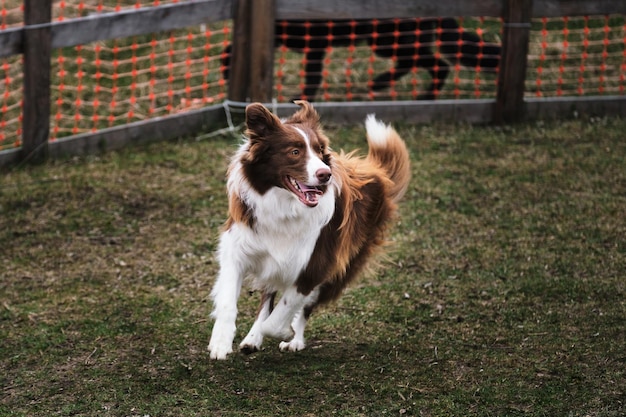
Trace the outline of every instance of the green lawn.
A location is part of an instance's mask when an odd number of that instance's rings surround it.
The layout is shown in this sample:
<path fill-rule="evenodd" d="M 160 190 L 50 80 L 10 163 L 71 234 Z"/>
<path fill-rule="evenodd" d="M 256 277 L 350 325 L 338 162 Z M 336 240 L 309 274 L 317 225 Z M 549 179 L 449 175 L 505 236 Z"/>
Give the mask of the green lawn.
<path fill-rule="evenodd" d="M 0 173 L 0 416 L 331 416 L 411 415 L 420 416 L 620 416 L 626 414 L 626 169 L 626 119 L 600 118 L 499 128 L 458 125 L 398 126 L 412 153 L 413 180 L 393 229 L 388 256 L 374 274 L 363 277 L 338 303 L 314 314 L 308 329 L 308 348 L 296 354 L 279 353 L 276 341 L 268 340 L 263 351 L 247 356 L 236 354 L 223 362 L 210 361 L 206 348 L 211 329 L 209 292 L 218 266 L 213 256 L 220 227 L 226 216 L 224 181 L 227 159 L 240 140 L 228 137 L 199 141 L 188 139 L 92 157 L 55 161 L 36 167 L 20 167 Z M 362 128 L 328 127 L 335 149 L 365 147 Z M 237 343 L 251 324 L 259 294 L 242 293 Z"/>

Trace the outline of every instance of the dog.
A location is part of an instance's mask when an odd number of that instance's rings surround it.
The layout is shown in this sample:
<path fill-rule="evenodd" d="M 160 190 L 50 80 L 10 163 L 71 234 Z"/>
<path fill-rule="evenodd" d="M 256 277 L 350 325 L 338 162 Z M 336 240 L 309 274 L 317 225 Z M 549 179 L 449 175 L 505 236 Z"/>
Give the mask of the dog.
<path fill-rule="evenodd" d="M 210 358 L 225 359 L 231 352 L 236 329 L 237 301 L 245 278 L 251 279 L 253 287 L 261 291 L 261 301 L 254 324 L 239 346 L 243 353 L 259 351 L 265 336 L 281 340 L 279 347 L 282 351 L 299 351 L 305 348 L 304 330 L 308 319 L 316 306 L 335 300 L 366 266 L 368 260 L 383 243 L 388 222 L 396 213 L 396 204 L 406 191 L 410 177 L 409 156 L 404 142 L 393 128 L 368 115 L 365 123 L 369 150 L 365 158 L 358 157 L 353 153 L 334 153 L 321 127 L 319 115 L 307 101 L 296 101 L 300 109 L 286 120 L 280 120 L 259 102 L 248 105 L 245 112 L 246 125 L 245 140 L 231 160 L 227 174 L 229 215 L 221 234 L 217 253 L 220 269 L 211 294 L 214 306 L 212 315 L 215 320 L 209 345 Z"/>
<path fill-rule="evenodd" d="M 484 42 L 478 34 L 464 30 L 454 18 L 437 18 L 345 20 L 299 20 L 277 21 L 275 25 L 275 43 L 277 47 L 283 45 L 292 50 L 305 53 L 305 85 L 299 99 L 313 101 L 322 80 L 323 62 L 328 47 L 347 47 L 361 42 L 369 45 L 377 56 L 392 59 L 395 63 L 394 68 L 377 76 L 369 86 L 372 91 L 379 91 L 389 88 L 392 84 L 415 68 L 422 68 L 428 71 L 433 81 L 417 99 L 432 100 L 436 98 L 443 87 L 450 70 L 450 65 L 460 64 L 466 67 L 496 72 L 500 62 L 501 46 L 496 43 Z M 222 57 L 224 79 L 228 79 L 229 75 L 231 46 L 228 45 Z"/>

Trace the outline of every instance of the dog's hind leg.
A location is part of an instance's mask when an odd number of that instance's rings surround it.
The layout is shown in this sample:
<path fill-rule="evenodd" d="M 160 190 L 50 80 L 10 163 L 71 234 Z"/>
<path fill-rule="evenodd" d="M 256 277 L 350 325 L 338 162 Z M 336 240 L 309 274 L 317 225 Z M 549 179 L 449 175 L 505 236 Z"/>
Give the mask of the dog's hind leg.
<path fill-rule="evenodd" d="M 413 67 L 414 61 L 412 58 L 408 59 L 404 59 L 398 58 L 396 62 L 396 66 L 391 70 L 383 73 L 377 76 L 373 81 L 371 86 L 372 91 L 379 91 L 390 87 L 392 84 L 403 76 L 409 73 Z"/>
<path fill-rule="evenodd" d="M 431 77 L 431 83 L 424 93 L 417 98 L 420 100 L 432 100 L 436 99 L 439 91 L 444 87 L 449 71 L 449 67 L 446 61 L 435 58 L 430 58 L 423 62 L 419 61 L 417 65 L 427 69 Z"/>
<path fill-rule="evenodd" d="M 308 320 L 314 308 L 307 306 L 296 315 L 292 322 L 292 328 L 294 332 L 294 336 L 289 342 L 283 341 L 279 344 L 279 349 L 282 351 L 289 351 L 294 352 L 303 350 L 306 346 L 304 335 L 304 331 Z"/>
<path fill-rule="evenodd" d="M 261 330 L 261 324 L 265 321 L 272 311 L 276 294 L 276 292 L 266 292 L 264 291 L 262 295 L 261 302 L 255 321 L 253 325 L 248 333 L 239 346 L 240 351 L 246 354 L 250 354 L 259 350 L 263 341 L 263 334 Z"/>
<path fill-rule="evenodd" d="M 396 53 L 396 66 L 391 70 L 381 74 L 374 79 L 371 88 L 375 92 L 390 87 L 393 83 L 410 72 L 414 68 L 420 67 L 426 69 L 430 74 L 432 79 L 431 83 L 422 95 L 417 98 L 420 100 L 433 100 L 437 97 L 437 92 L 443 88 L 446 79 L 449 73 L 449 64 L 443 59 L 438 59 L 428 47 L 421 47 L 416 50 L 413 48 L 399 48 Z"/>
<path fill-rule="evenodd" d="M 301 96 L 297 98 L 309 101 L 314 101 L 318 89 L 322 80 L 323 62 L 325 54 L 325 50 L 313 49 L 306 53 L 305 58 L 305 84 Z"/>
<path fill-rule="evenodd" d="M 228 45 L 223 51 L 221 55 L 221 63 L 222 73 L 224 80 L 228 80 L 230 75 L 230 66 L 232 50 L 232 46 L 233 45 L 229 44 Z"/>
<path fill-rule="evenodd" d="M 411 59 L 398 59 L 396 66 L 392 71 L 388 71 L 380 75 L 375 78 L 371 87 L 373 91 L 381 90 L 391 86 L 392 82 L 397 80 L 411 71 L 414 66 L 423 68 L 427 70 L 431 76 L 432 80 L 430 84 L 423 94 L 418 97 L 419 100 L 434 100 L 437 96 L 436 92 L 440 91 L 445 84 L 445 80 L 449 73 L 449 65 L 443 60 L 436 58 L 429 52 L 415 60 Z"/>
<path fill-rule="evenodd" d="M 291 325 L 294 332 L 294 336 L 289 342 L 281 341 L 278 348 L 282 351 L 291 351 L 293 352 L 303 350 L 305 347 L 304 330 L 306 326 L 307 320 L 305 317 L 304 311 L 300 311 L 295 317 Z"/>
<path fill-rule="evenodd" d="M 497 44 L 486 42 L 481 42 L 477 34 L 470 33 L 463 33 L 462 40 L 462 44 L 460 52 L 461 58 L 460 60 L 462 65 L 469 68 L 474 68 L 478 67 L 482 69 L 490 70 L 494 73 L 499 64 L 501 51 L 501 47 Z"/>

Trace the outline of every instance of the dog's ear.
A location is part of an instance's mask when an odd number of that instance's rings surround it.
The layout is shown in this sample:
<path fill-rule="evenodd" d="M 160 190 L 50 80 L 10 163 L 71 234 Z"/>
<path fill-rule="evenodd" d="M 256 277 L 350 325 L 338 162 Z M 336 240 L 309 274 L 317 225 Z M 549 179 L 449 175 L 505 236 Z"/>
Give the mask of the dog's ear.
<path fill-rule="evenodd" d="M 287 120 L 287 122 L 297 124 L 306 124 L 314 128 L 318 127 L 320 119 L 318 114 L 312 105 L 308 101 L 302 100 L 295 100 L 294 103 L 300 106 L 300 109 Z"/>
<path fill-rule="evenodd" d="M 269 134 L 278 130 L 282 124 L 280 120 L 274 115 L 264 106 L 260 103 L 252 103 L 246 107 L 245 113 L 247 130 L 246 134 L 252 141 L 261 139 L 261 140 Z"/>

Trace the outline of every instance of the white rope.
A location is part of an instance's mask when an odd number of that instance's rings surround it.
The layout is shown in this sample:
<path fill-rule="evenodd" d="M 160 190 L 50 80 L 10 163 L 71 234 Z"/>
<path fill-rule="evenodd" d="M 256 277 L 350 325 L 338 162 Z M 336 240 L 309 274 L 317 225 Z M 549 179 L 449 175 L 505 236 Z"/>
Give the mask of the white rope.
<path fill-rule="evenodd" d="M 232 114 L 234 113 L 245 114 L 245 108 L 251 103 L 247 102 L 233 101 L 226 99 L 222 104 L 225 114 L 228 127 L 222 128 L 196 137 L 197 141 L 203 140 L 224 134 L 233 134 L 240 133 L 245 124 L 244 122 L 235 126 L 233 122 Z M 272 113 L 277 114 L 278 108 L 278 101 L 273 97 L 271 104 Z"/>
<path fill-rule="evenodd" d="M 200 141 L 206 139 L 225 134 L 235 134 L 240 131 L 244 125 L 244 123 L 235 126 L 232 120 L 231 108 L 232 102 L 226 99 L 222 104 L 225 114 L 228 126 L 224 128 L 213 131 L 196 137 L 196 141 Z M 236 105 L 232 107 L 236 107 Z"/>

